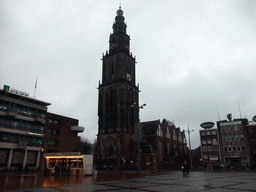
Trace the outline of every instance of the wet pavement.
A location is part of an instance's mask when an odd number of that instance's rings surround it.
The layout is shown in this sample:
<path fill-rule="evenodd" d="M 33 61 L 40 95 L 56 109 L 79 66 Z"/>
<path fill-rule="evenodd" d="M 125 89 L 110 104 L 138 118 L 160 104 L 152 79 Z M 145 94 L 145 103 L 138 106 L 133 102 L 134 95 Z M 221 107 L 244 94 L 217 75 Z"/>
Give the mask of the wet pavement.
<path fill-rule="evenodd" d="M 124 171 L 126 172 L 120 171 L 102 171 L 90 176 L 64 176 L 48 175 L 46 176 L 41 173 L 22 174 L 13 172 L 11 173 L 0 173 L 0 191 L 14 190 L 21 189 L 29 189 L 45 187 L 54 187 L 66 185 L 75 185 L 80 184 L 78 185 L 84 184 L 84 185 L 93 183 L 98 182 L 118 180 L 135 178 L 139 175 L 133 171 Z M 160 174 L 160 173 L 156 172 L 152 172 L 142 172 L 141 177 Z"/>
<path fill-rule="evenodd" d="M 55 192 L 59 191 L 64 192 L 76 192 L 80 191 L 93 192 L 106 191 L 104 192 L 118 191 L 126 192 L 145 191 L 143 192 L 173 191 L 204 192 L 208 191 L 215 192 L 256 192 L 256 172 L 247 171 L 241 172 L 191 172 L 189 177 L 183 178 L 182 172 L 178 171 L 173 172 L 145 173 L 139 178 L 135 172 L 106 172 L 100 173 L 96 176 L 89 176 L 85 177 L 81 176 L 77 177 L 73 176 L 51 176 L 43 177 L 43 175 L 31 176 L 19 176 L 9 175 L 9 181 L 0 177 L 0 187 L 5 186 L 6 188 L 0 190 L 11 192 Z M 14 190 L 14 187 L 21 187 Z"/>

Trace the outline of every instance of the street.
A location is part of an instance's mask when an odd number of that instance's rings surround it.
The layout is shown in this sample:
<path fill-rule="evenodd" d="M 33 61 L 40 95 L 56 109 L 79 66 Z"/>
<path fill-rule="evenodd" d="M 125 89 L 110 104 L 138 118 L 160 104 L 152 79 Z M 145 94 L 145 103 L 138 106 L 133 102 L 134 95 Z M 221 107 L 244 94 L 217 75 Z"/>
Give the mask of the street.
<path fill-rule="evenodd" d="M 199 191 L 224 192 L 229 191 L 235 192 L 256 191 L 256 176 L 255 172 L 248 171 L 240 172 L 191 172 L 189 177 L 183 178 L 181 171 L 176 171 L 172 172 L 165 172 L 161 175 L 156 175 L 140 177 L 129 178 L 125 178 L 125 175 L 120 181 L 120 178 L 112 178 L 98 179 L 94 176 L 87 177 L 83 177 L 76 178 L 75 176 L 67 179 L 66 177 L 60 177 L 55 180 L 53 175 L 51 180 L 48 178 L 41 187 L 37 186 L 31 186 L 27 188 L 23 185 L 23 189 L 11 190 L 5 190 L 11 192 L 54 192 L 58 191 L 67 192 L 75 192 L 84 191 L 88 192 L 111 191 L 127 191 L 131 192 L 140 191 L 150 192 L 167 191 Z M 14 185 L 18 184 L 13 183 Z"/>

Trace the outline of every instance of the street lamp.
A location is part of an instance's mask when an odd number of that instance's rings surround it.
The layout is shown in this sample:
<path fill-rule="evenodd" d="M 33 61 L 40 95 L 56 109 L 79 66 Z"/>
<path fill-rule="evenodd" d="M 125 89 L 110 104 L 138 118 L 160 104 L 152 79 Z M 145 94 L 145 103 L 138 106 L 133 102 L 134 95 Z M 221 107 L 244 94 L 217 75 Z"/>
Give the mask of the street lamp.
<path fill-rule="evenodd" d="M 191 147 L 190 134 L 190 132 L 193 132 L 195 130 L 189 130 L 189 126 L 188 125 L 188 130 L 184 132 L 188 132 L 189 141 L 189 145 L 190 157 L 190 163 L 191 171 L 193 169 L 192 160 Z"/>
<path fill-rule="evenodd" d="M 138 143 L 137 152 L 138 150 L 137 155 L 138 156 L 137 159 L 138 157 L 137 162 L 137 172 L 139 176 L 141 173 L 141 166 L 140 151 L 140 122 L 139 113 L 139 109 L 143 109 L 144 106 L 146 106 L 146 104 L 144 104 L 140 106 L 139 107 L 135 101 L 134 104 L 131 105 L 131 107 L 136 108 L 138 111 L 138 117 L 136 125 L 137 127 L 137 137 Z"/>

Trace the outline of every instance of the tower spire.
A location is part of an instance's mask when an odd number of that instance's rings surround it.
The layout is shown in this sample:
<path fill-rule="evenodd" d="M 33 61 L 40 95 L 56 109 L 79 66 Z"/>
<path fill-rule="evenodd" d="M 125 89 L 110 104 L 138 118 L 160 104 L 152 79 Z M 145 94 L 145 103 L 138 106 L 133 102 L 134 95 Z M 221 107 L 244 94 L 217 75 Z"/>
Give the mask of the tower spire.
<path fill-rule="evenodd" d="M 127 27 L 125 23 L 124 22 L 125 18 L 123 16 L 123 12 L 121 8 L 121 3 L 119 7 L 119 8 L 116 13 L 118 15 L 115 17 L 115 21 L 113 25 L 113 33 L 119 32 L 123 32 L 126 33 L 126 27 Z"/>

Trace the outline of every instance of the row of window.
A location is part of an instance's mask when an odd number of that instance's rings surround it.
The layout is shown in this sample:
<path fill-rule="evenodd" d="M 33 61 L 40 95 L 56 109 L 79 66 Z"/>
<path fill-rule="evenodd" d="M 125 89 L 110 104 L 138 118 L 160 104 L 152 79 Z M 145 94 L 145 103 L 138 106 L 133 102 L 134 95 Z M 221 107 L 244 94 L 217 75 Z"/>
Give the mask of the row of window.
<path fill-rule="evenodd" d="M 239 141 L 243 141 L 244 140 L 244 136 L 241 134 L 239 135 L 234 135 L 222 136 L 222 141 L 225 142 Z"/>
<path fill-rule="evenodd" d="M 159 127 L 157 130 L 157 136 L 163 136 L 163 133 Z M 186 143 L 186 141 L 184 137 L 182 140 L 182 137 L 179 133 L 179 141 L 185 143 Z M 167 128 L 166 137 L 167 138 L 171 138 L 171 135 L 168 129 Z M 173 132 L 173 140 L 177 140 L 177 137 L 174 130 Z"/>
<path fill-rule="evenodd" d="M 14 112 L 18 114 L 35 118 L 41 118 L 45 119 L 46 117 L 46 112 L 44 111 L 33 108 L 28 107 L 28 106 L 21 105 L 14 103 L 1 101 L 0 106 L 0 111 L 10 112 Z"/>
<path fill-rule="evenodd" d="M 233 152 L 240 151 L 238 152 L 242 151 L 245 151 L 245 146 L 244 145 L 238 146 L 240 145 L 236 146 L 223 146 L 224 151 L 227 152 Z"/>
<path fill-rule="evenodd" d="M 49 134 L 59 136 L 60 134 L 60 130 L 56 129 L 53 129 L 49 128 L 48 131 Z"/>
<path fill-rule="evenodd" d="M 203 146 L 203 152 L 212 151 L 218 151 L 218 146 Z"/>
<path fill-rule="evenodd" d="M 49 123 L 52 124 L 56 125 L 60 125 L 60 120 L 53 119 L 49 119 Z"/>
<path fill-rule="evenodd" d="M 210 131 L 201 131 L 201 136 L 210 135 L 216 135 L 217 134 L 216 130 L 211 130 L 213 131 L 208 130 Z"/>
<path fill-rule="evenodd" d="M 209 159 L 210 156 L 210 159 L 217 159 L 218 157 L 219 156 L 215 153 L 213 153 L 209 155 L 208 154 L 204 154 L 203 157 L 205 159 Z"/>
<path fill-rule="evenodd" d="M 49 139 L 47 139 L 47 145 L 52 146 L 59 146 L 59 140 Z"/>
<path fill-rule="evenodd" d="M 43 146 L 43 138 L 38 137 L 34 136 L 23 135 L 19 134 L 9 133 L 4 132 L 0 132 L 0 142 L 4 142 L 17 143 L 21 142 L 25 145 L 30 146 L 35 146 L 39 147 Z"/>
<path fill-rule="evenodd" d="M 221 132 L 231 132 L 238 131 L 242 131 L 242 125 L 235 125 L 231 126 L 227 126 L 221 127 Z"/>
<path fill-rule="evenodd" d="M 18 130 L 22 130 L 31 132 L 36 133 L 40 133 L 40 134 L 44 133 L 44 125 L 38 124 L 34 122 L 26 121 L 25 120 L 9 119 L 4 117 L 0 117 L 0 127 L 9 128 Z"/>
<path fill-rule="evenodd" d="M 209 144 L 218 145 L 217 139 L 209 139 L 205 140 L 207 139 L 202 139 L 202 144 Z"/>

